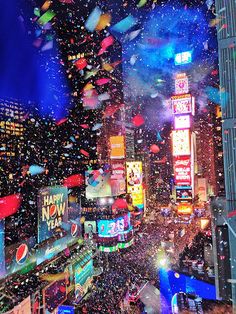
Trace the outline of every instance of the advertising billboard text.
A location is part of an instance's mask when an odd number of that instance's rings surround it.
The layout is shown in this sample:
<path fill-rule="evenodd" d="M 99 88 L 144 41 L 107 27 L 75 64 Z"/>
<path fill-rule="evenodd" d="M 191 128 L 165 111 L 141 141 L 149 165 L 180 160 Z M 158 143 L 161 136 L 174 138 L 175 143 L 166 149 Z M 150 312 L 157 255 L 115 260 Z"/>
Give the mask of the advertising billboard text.
<path fill-rule="evenodd" d="M 130 219 L 130 213 L 128 213 L 123 216 L 110 220 L 99 220 L 98 223 L 98 235 L 101 237 L 114 237 L 124 233 L 125 231 L 129 231 L 131 230 Z"/>
<path fill-rule="evenodd" d="M 190 133 L 189 129 L 185 129 L 187 130 L 174 130 L 172 133 L 172 137 L 173 137 L 172 141 L 173 145 L 173 156 L 181 156 L 190 155 L 191 152 L 190 147 Z"/>
<path fill-rule="evenodd" d="M 45 308 L 44 314 L 48 314 L 51 313 L 60 305 L 65 301 L 67 297 L 66 285 L 66 281 L 67 280 L 63 279 L 54 282 L 47 286 L 43 291 L 44 308 Z"/>
<path fill-rule="evenodd" d="M 174 160 L 174 168 L 175 184 L 177 185 L 181 185 L 190 186 L 191 184 L 191 162 L 190 157 L 183 156 L 181 157 L 175 157 Z"/>
<path fill-rule="evenodd" d="M 125 193 L 126 191 L 125 171 L 125 166 L 123 162 L 115 162 L 113 161 L 111 165 L 111 181 L 112 195 L 115 196 L 121 195 Z"/>
<path fill-rule="evenodd" d="M 190 187 L 184 187 L 176 186 L 176 199 L 181 200 L 191 200 L 192 198 L 192 189 L 191 185 Z"/>
<path fill-rule="evenodd" d="M 191 113 L 192 111 L 192 98 L 190 94 L 184 94 L 186 95 L 182 95 L 172 96 L 171 98 L 172 104 L 172 108 L 173 114 L 180 114 Z"/>
<path fill-rule="evenodd" d="M 68 191 L 66 187 L 56 186 L 54 187 L 47 187 L 39 191 L 38 200 L 38 242 L 41 242 L 51 237 L 55 234 L 55 230 L 62 226 L 63 221 L 68 222 Z"/>
<path fill-rule="evenodd" d="M 113 159 L 124 159 L 125 157 L 125 145 L 124 136 L 111 136 L 110 139 L 110 158 Z"/>

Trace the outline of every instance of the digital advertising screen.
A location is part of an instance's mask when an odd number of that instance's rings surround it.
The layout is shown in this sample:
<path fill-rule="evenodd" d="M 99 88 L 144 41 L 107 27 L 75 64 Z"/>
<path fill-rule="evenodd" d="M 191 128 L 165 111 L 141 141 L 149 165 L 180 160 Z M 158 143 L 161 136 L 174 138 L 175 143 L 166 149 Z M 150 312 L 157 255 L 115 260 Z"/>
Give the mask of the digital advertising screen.
<path fill-rule="evenodd" d="M 174 61 L 175 61 L 175 65 L 181 65 L 188 64 L 192 62 L 192 52 L 190 51 L 185 51 L 187 52 L 183 52 L 175 54 Z"/>
<path fill-rule="evenodd" d="M 14 307 L 14 309 L 13 313 L 16 314 L 26 314 L 31 313 L 31 299 L 29 295 L 28 297 L 21 302 L 21 303 Z"/>
<path fill-rule="evenodd" d="M 124 159 L 125 157 L 125 143 L 124 136 L 111 136 L 110 139 L 110 158 L 113 159 Z"/>
<path fill-rule="evenodd" d="M 126 193 L 126 189 L 125 170 L 125 166 L 124 162 L 117 162 L 113 161 L 111 165 L 111 181 L 112 195 L 115 196 L 121 195 Z"/>
<path fill-rule="evenodd" d="M 115 237 L 126 232 L 130 231 L 131 229 L 130 217 L 130 213 L 128 213 L 123 216 L 116 218 L 112 220 L 99 220 L 98 223 L 98 235 L 101 237 Z"/>
<path fill-rule="evenodd" d="M 182 114 L 191 113 L 192 111 L 192 98 L 190 94 L 186 94 L 184 95 L 179 95 L 173 96 L 171 97 L 172 107 L 172 111 L 174 115 L 177 114 Z"/>
<path fill-rule="evenodd" d="M 39 191 L 38 200 L 38 241 L 39 243 L 53 236 L 57 230 L 61 227 L 62 223 L 68 221 L 68 191 L 66 187 L 58 186 L 52 187 L 47 187 Z"/>
<path fill-rule="evenodd" d="M 176 199 L 184 200 L 188 199 L 191 200 L 192 198 L 192 187 L 181 187 L 176 186 Z"/>
<path fill-rule="evenodd" d="M 0 220 L 0 279 L 4 276 L 6 272 L 5 267 L 5 235 L 5 225 L 4 220 Z"/>
<path fill-rule="evenodd" d="M 84 224 L 84 232 L 87 234 L 91 234 L 89 233 L 96 234 L 97 230 L 96 221 L 85 221 Z"/>
<path fill-rule="evenodd" d="M 183 157 L 174 157 L 174 170 L 175 184 L 178 185 L 190 186 L 191 184 L 191 161 L 190 157 L 186 156 L 181 156 Z"/>
<path fill-rule="evenodd" d="M 41 314 L 40 307 L 41 309 L 41 295 L 40 291 L 36 291 L 35 293 L 31 295 L 31 313 L 34 314 Z"/>
<path fill-rule="evenodd" d="M 85 172 L 86 192 L 86 198 L 88 199 L 92 199 L 102 197 L 107 197 L 112 196 L 111 183 L 111 173 L 100 168 L 101 169 L 95 170 L 89 170 Z"/>
<path fill-rule="evenodd" d="M 132 198 L 133 202 L 133 205 L 142 208 L 143 206 L 143 196 L 142 177 L 142 162 L 126 162 L 127 188 L 127 193 L 131 193 Z"/>
<path fill-rule="evenodd" d="M 6 263 L 6 270 L 7 274 L 11 274 L 16 272 L 25 270 L 26 271 L 30 270 L 30 268 L 34 267 L 36 264 L 36 256 L 34 246 L 35 248 L 36 243 L 36 239 L 35 237 L 31 237 L 19 243 L 6 247 L 5 253 Z"/>
<path fill-rule="evenodd" d="M 178 214 L 187 215 L 191 215 L 193 212 L 193 205 L 189 203 L 180 203 L 182 204 L 178 204 L 177 207 L 177 212 Z"/>
<path fill-rule="evenodd" d="M 74 314 L 75 312 L 75 308 L 73 306 L 65 305 L 60 305 L 58 308 L 57 314 Z"/>
<path fill-rule="evenodd" d="M 186 130 L 173 130 L 172 133 L 173 154 L 173 156 L 186 156 L 190 155 L 191 151 L 190 142 L 190 132 L 187 128 Z"/>
<path fill-rule="evenodd" d="M 190 116 L 190 115 L 185 114 L 187 115 L 178 115 L 174 116 L 174 125 L 176 130 L 181 129 L 189 129 L 191 127 Z"/>
<path fill-rule="evenodd" d="M 75 294 L 76 302 L 80 302 L 80 301 L 84 296 L 87 292 L 90 286 L 91 286 L 91 282 L 93 277 L 94 270 L 93 265 L 93 261 L 92 259 L 83 267 L 82 268 L 80 264 L 75 264 L 74 266 L 74 270 L 75 290 Z"/>
<path fill-rule="evenodd" d="M 53 312 L 60 305 L 65 301 L 67 297 L 66 285 L 66 281 L 67 280 L 64 279 L 53 282 L 45 288 L 43 290 L 43 298 L 44 310 L 44 314 L 48 314 Z"/>
<path fill-rule="evenodd" d="M 176 74 L 175 83 L 175 94 L 178 95 L 187 94 L 189 91 L 189 87 L 188 76 L 187 78 L 186 73 L 182 73 L 177 75 Z"/>

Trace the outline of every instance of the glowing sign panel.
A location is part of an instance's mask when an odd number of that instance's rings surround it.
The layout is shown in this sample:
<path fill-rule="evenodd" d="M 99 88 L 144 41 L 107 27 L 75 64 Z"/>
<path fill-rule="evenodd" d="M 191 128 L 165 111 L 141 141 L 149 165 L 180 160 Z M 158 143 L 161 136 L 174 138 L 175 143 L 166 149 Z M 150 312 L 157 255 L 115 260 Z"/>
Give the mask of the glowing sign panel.
<path fill-rule="evenodd" d="M 190 94 L 187 94 L 183 95 L 175 96 L 171 97 L 172 103 L 172 108 L 173 114 L 180 114 L 191 113 L 192 111 L 192 98 Z"/>
<path fill-rule="evenodd" d="M 185 76 L 181 78 L 176 78 L 175 81 L 175 94 L 178 95 L 185 94 L 189 92 L 189 88 L 188 77 Z"/>
<path fill-rule="evenodd" d="M 189 129 L 185 129 L 187 130 L 174 130 L 172 134 L 173 144 L 173 156 L 186 156 L 190 155 L 191 151 L 190 146 L 190 133 Z"/>
<path fill-rule="evenodd" d="M 190 115 L 177 115 L 179 116 L 175 116 L 174 119 L 175 125 L 175 129 L 189 129 L 190 127 Z"/>
<path fill-rule="evenodd" d="M 187 52 L 183 52 L 176 54 L 175 55 L 175 65 L 182 65 L 187 64 L 192 62 L 192 52 L 190 51 L 185 51 Z"/>
<path fill-rule="evenodd" d="M 174 160 L 174 173 L 176 185 L 185 185 L 190 186 L 191 184 L 191 162 L 190 157 L 186 157 L 184 156 L 182 157 L 176 157 Z"/>

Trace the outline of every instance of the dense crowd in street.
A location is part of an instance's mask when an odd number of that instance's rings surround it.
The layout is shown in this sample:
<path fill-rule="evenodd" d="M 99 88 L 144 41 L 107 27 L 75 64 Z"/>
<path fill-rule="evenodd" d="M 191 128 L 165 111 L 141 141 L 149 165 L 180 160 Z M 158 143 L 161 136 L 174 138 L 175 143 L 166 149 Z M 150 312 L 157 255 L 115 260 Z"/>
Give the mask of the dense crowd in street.
<path fill-rule="evenodd" d="M 139 287 L 147 281 L 151 282 L 158 287 L 158 253 L 164 251 L 161 245 L 164 242 L 174 242 L 174 247 L 172 251 L 165 256 L 169 266 L 178 261 L 179 254 L 183 251 L 186 241 L 191 241 L 199 230 L 198 227 L 192 225 L 186 229 L 186 233 L 182 238 L 180 235 L 180 226 L 165 222 L 161 216 L 157 215 L 155 221 L 150 221 L 148 218 L 139 231 L 135 236 L 135 242 L 133 246 L 123 251 L 111 253 L 103 253 L 99 260 L 103 267 L 103 273 L 94 280 L 94 288 L 87 300 L 84 300 L 81 306 L 81 313 L 110 313 L 114 314 L 119 313 L 131 313 L 131 310 L 125 302 L 128 290 L 134 286 Z M 140 303 L 135 309 L 135 313 L 142 313 L 143 308 Z M 170 240 L 170 234 L 174 234 L 174 241 Z"/>

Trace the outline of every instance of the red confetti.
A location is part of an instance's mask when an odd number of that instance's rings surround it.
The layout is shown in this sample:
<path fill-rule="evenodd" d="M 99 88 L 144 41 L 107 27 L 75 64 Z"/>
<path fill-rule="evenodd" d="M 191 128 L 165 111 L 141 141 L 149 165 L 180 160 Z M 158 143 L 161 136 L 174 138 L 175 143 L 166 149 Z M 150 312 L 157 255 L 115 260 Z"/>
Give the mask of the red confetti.
<path fill-rule="evenodd" d="M 74 174 L 76 175 L 72 175 L 64 179 L 63 184 L 63 186 L 65 186 L 69 188 L 82 186 L 84 183 L 84 179 L 83 175 L 79 174 Z"/>
<path fill-rule="evenodd" d="M 87 66 L 87 62 L 85 58 L 82 58 L 78 59 L 75 63 L 75 65 L 78 70 L 82 70 Z"/>
<path fill-rule="evenodd" d="M 89 153 L 83 149 L 80 149 L 81 154 L 82 154 L 87 157 L 89 157 Z"/>
<path fill-rule="evenodd" d="M 161 150 L 160 149 L 156 144 L 154 144 L 150 146 L 150 151 L 153 153 L 157 153 Z"/>
<path fill-rule="evenodd" d="M 138 127 L 144 124 L 145 121 L 144 120 L 143 116 L 139 114 L 137 115 L 134 117 L 133 116 L 132 123 L 137 127 Z"/>
<path fill-rule="evenodd" d="M 55 125 L 59 125 L 58 126 L 62 124 L 67 121 L 67 118 L 63 118 L 61 119 L 55 123 L 57 124 Z"/>
<path fill-rule="evenodd" d="M 16 213 L 19 208 L 20 207 L 22 198 L 20 194 L 13 194 L 15 195 L 11 195 L 0 198 L 0 219 L 3 219 Z"/>

